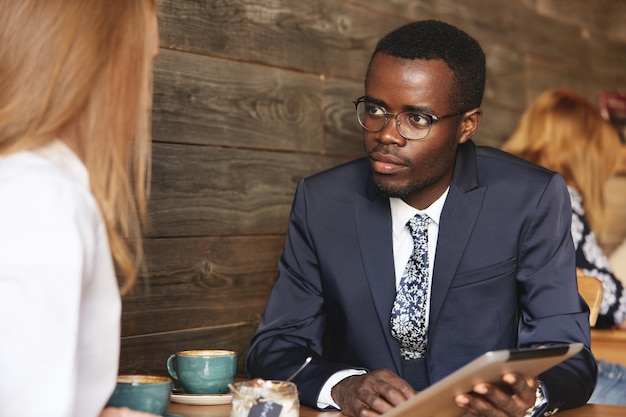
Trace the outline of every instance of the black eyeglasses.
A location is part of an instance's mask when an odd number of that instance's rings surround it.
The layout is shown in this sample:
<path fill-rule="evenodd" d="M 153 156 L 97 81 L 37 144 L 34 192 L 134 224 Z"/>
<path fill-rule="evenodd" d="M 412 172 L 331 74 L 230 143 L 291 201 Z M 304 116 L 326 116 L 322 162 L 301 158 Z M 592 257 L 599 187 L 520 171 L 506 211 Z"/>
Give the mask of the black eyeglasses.
<path fill-rule="evenodd" d="M 410 111 L 400 112 L 395 114 L 387 112 L 383 107 L 372 103 L 365 100 L 365 95 L 353 101 L 355 105 L 358 122 L 364 129 L 374 132 L 379 132 L 383 130 L 391 118 L 395 118 L 396 127 L 401 136 L 408 140 L 420 140 L 427 137 L 431 129 L 433 123 L 443 119 L 460 115 L 462 112 L 439 116 L 423 113 Z"/>

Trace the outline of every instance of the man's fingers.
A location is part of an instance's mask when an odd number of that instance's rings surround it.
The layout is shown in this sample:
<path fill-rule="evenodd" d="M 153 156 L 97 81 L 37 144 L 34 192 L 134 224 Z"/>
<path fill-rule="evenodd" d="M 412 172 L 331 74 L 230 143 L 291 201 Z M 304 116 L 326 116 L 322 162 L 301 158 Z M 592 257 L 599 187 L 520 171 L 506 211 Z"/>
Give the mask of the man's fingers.
<path fill-rule="evenodd" d="M 468 415 L 487 417 L 510 417 L 524 415 L 525 411 L 533 406 L 536 398 L 535 394 L 538 384 L 535 379 L 525 379 L 516 374 L 505 374 L 502 379 L 504 385 L 500 386 L 487 383 L 482 383 L 476 384 L 473 388 L 473 392 L 462 394 L 455 397 L 456 404 L 466 410 Z"/>
<path fill-rule="evenodd" d="M 408 383 L 389 370 L 378 370 L 367 374 L 348 377 L 333 387 L 331 394 L 336 403 L 341 407 L 342 413 L 350 416 L 367 417 L 374 415 L 382 414 L 411 397 L 415 392 Z"/>

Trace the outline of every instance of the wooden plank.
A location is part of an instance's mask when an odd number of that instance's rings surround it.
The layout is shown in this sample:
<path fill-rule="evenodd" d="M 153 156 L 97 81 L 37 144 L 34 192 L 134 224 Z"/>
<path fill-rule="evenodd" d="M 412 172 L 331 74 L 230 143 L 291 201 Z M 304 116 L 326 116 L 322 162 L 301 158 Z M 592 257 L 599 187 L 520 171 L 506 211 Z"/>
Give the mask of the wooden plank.
<path fill-rule="evenodd" d="M 169 355 L 178 351 L 188 349 L 228 349 L 238 352 L 238 377 L 245 377 L 244 362 L 249 346 L 250 339 L 256 328 L 256 324 L 236 323 L 229 326 L 219 326 L 202 329 L 191 329 L 159 334 L 134 337 L 123 337 L 121 341 L 121 355 L 119 369 L 119 374 L 130 374 L 137 373 L 144 374 L 167 375 L 166 362 Z"/>
<path fill-rule="evenodd" d="M 474 139 L 477 144 L 495 147 L 500 148 L 513 132 L 518 122 L 521 115 L 521 111 L 510 110 L 491 103 L 489 99 L 483 102 L 483 118 L 480 124 L 479 129 Z"/>
<path fill-rule="evenodd" d="M 132 293 L 123 297 L 122 341 L 120 373 L 148 373 L 165 374 L 165 361 L 170 353 L 185 349 L 202 348 L 216 348 L 231 349 L 240 353 L 239 363 L 240 375 L 243 371 L 243 362 L 250 339 L 259 321 L 277 274 L 276 270 L 279 256 L 283 246 L 284 236 L 244 236 L 238 237 L 187 238 L 171 239 L 147 239 L 144 243 L 147 261 L 146 274 L 150 279 L 141 277 Z"/>
<path fill-rule="evenodd" d="M 538 12 L 553 19 L 570 21 L 584 28 L 588 31 L 597 34 L 601 34 L 605 37 L 616 39 L 626 42 L 626 25 L 623 24 L 626 19 L 626 9 L 623 2 L 612 0 L 596 0 L 592 1 L 584 0 L 536 0 Z"/>
<path fill-rule="evenodd" d="M 588 42 L 590 46 L 587 59 L 588 69 L 594 73 L 598 74 L 604 78 L 614 78 L 619 80 L 615 87 L 623 91 L 626 80 L 626 76 L 624 70 L 626 67 L 626 42 L 619 42 L 608 39 L 595 36 L 590 36 Z"/>
<path fill-rule="evenodd" d="M 546 90 L 552 88 L 569 88 L 584 96 L 595 103 L 595 96 L 597 92 L 597 87 L 596 80 L 592 80 L 593 75 L 588 72 L 577 70 L 551 62 L 539 59 L 529 56 L 526 63 L 526 99 L 528 103 L 532 102 L 536 97 Z"/>
<path fill-rule="evenodd" d="M 161 142 L 227 146 L 231 147 L 322 152 L 323 127 L 319 122 L 322 118 L 322 81 L 318 76 L 305 75 L 279 69 L 173 51 L 162 50 L 156 63 L 153 113 L 154 121 L 154 141 Z"/>
<path fill-rule="evenodd" d="M 134 336 L 176 331 L 187 328 L 199 328 L 228 325 L 235 322 L 256 323 L 264 310 L 267 299 L 277 275 L 278 260 L 284 244 L 284 235 L 272 236 L 207 237 L 197 238 L 148 239 L 143 242 L 146 256 L 146 268 L 132 292 L 123 297 L 123 317 L 122 336 Z"/>
<path fill-rule="evenodd" d="M 260 2 L 255 0 L 221 1 L 207 2 L 203 0 L 163 0 L 159 12 L 161 45 L 168 48 L 259 63 L 346 78 L 359 79 L 362 75 L 374 45 L 380 36 L 404 22 L 402 18 L 391 16 L 382 17 L 366 8 L 332 0 L 303 1 L 297 0 L 271 0 Z"/>
<path fill-rule="evenodd" d="M 311 152 L 358 155 L 362 153 L 360 141 L 354 140 L 354 132 L 360 138 L 360 128 L 355 122 L 351 100 L 361 95 L 363 82 L 354 82 L 300 74 L 248 64 L 209 58 L 186 53 L 164 50 L 158 59 L 155 74 L 154 115 L 154 141 L 160 142 L 226 146 L 231 147 L 302 151 Z M 325 125 L 318 123 L 323 117 Z"/>
<path fill-rule="evenodd" d="M 482 46 L 486 55 L 487 77 L 484 95 L 484 102 L 490 103 L 492 107 L 497 107 L 511 111 L 511 110 L 521 112 L 525 109 L 526 105 L 524 97 L 525 86 L 524 79 L 524 56 L 520 51 L 513 50 L 505 45 L 493 42 L 484 42 Z"/>
<path fill-rule="evenodd" d="M 354 158 L 363 155 L 364 149 L 362 138 L 362 130 L 357 120 L 355 109 L 352 100 L 362 96 L 364 91 L 363 82 L 358 83 L 354 82 L 335 79 L 326 79 L 324 85 L 324 149 L 333 154 L 346 154 Z"/>
<path fill-rule="evenodd" d="M 383 13 L 391 12 L 405 17 L 410 20 L 433 19 L 442 20 L 454 25 L 467 32 L 481 43 L 496 41 L 503 46 L 515 51 L 527 51 L 576 66 L 585 65 L 584 51 L 588 46 L 581 38 L 580 28 L 574 24 L 557 20 L 537 14 L 532 8 L 520 1 L 482 0 L 478 2 L 461 2 L 456 0 L 420 1 L 400 1 L 372 3 L 366 0 L 357 0 L 363 5 Z"/>
<path fill-rule="evenodd" d="M 192 146 L 158 143 L 153 145 L 153 174 L 149 213 L 151 225 L 150 237 L 284 234 L 296 185 L 301 178 L 337 165 L 352 158 L 238 149 Z"/>

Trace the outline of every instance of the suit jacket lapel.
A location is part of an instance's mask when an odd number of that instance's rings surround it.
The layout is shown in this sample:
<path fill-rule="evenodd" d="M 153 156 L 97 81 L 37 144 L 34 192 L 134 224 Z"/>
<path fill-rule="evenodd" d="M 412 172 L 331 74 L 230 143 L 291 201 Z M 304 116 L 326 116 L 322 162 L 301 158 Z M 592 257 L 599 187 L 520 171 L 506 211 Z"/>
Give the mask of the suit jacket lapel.
<path fill-rule="evenodd" d="M 390 316 L 395 296 L 395 280 L 392 237 L 392 225 L 388 198 L 377 194 L 373 186 L 369 185 L 365 195 L 359 193 L 355 193 L 355 210 L 356 226 L 363 264 L 372 295 L 372 299 L 375 306 L 390 354 L 396 367 L 396 373 L 401 372 L 398 342 L 391 336 L 390 325 Z"/>
<path fill-rule="evenodd" d="M 472 141 L 460 146 L 457 155 L 455 170 L 449 192 L 441 215 L 438 240 L 433 275 L 430 311 L 430 329 L 434 328 L 440 310 L 457 269 L 463 253 L 476 222 L 486 191 L 486 187 L 479 187 L 477 173 L 475 149 Z"/>

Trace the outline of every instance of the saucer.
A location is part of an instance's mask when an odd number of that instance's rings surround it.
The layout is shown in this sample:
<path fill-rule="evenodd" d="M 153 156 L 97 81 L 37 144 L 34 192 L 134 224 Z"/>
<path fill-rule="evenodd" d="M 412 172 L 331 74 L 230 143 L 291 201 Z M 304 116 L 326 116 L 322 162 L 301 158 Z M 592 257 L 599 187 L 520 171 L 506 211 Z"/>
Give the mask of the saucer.
<path fill-rule="evenodd" d="M 189 405 L 216 405 L 229 404 L 232 399 L 232 394 L 189 394 L 178 392 L 172 392 L 171 397 L 172 402 L 184 404 Z"/>

